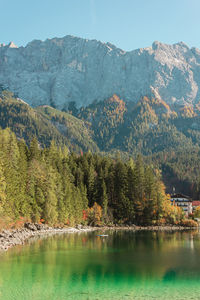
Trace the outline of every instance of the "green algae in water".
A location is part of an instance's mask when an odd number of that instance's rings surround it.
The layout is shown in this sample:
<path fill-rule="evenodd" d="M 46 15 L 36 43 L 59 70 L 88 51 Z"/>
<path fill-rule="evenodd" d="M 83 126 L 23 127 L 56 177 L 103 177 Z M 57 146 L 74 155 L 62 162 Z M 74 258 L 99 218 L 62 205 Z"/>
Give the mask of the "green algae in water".
<path fill-rule="evenodd" d="M 38 300 L 43 299 L 54 300 L 77 299 L 200 299 L 200 236 L 198 231 L 194 232 L 142 232 L 120 231 L 108 231 L 109 237 L 100 237 L 94 232 L 77 234 L 67 234 L 40 239 L 28 243 L 24 246 L 18 246 L 5 253 L 0 254 L 0 299 Z"/>

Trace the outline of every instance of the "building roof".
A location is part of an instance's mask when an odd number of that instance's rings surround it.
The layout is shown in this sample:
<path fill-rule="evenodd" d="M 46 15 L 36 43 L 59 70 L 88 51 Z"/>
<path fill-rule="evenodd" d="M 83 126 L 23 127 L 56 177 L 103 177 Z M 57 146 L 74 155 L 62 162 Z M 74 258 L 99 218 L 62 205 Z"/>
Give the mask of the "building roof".
<path fill-rule="evenodd" d="M 200 206 L 200 201 L 198 200 L 194 200 L 196 201 L 192 201 L 192 206 Z"/>
<path fill-rule="evenodd" d="M 172 193 L 171 198 L 184 198 L 190 200 L 192 199 L 190 197 L 180 193 L 176 193 L 178 194 L 173 194 Z"/>

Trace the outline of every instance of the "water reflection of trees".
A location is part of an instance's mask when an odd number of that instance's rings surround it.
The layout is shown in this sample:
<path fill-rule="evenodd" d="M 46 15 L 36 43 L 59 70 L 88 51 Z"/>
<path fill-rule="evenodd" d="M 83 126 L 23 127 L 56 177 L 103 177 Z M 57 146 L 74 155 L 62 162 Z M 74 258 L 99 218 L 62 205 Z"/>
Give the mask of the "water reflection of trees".
<path fill-rule="evenodd" d="M 49 293 L 57 295 L 62 295 L 70 290 L 80 289 L 85 291 L 85 286 L 91 289 L 97 289 L 101 286 L 108 286 L 112 284 L 116 286 L 127 285 L 133 285 L 140 281 L 158 279 L 169 280 L 174 273 L 179 278 L 183 278 L 187 272 L 189 278 L 193 271 L 193 276 L 200 277 L 200 241 L 198 232 L 175 232 L 171 233 L 161 232 L 140 232 L 108 231 L 108 237 L 99 237 L 95 232 L 78 234 L 70 234 L 54 236 L 28 243 L 23 247 L 17 247 L 9 251 L 1 257 L 0 274 L 0 282 L 3 287 L 10 287 L 10 283 L 21 285 L 25 288 L 27 287 L 32 298 L 39 293 L 45 293 L 44 298 Z M 47 292 L 42 291 L 42 286 L 47 288 Z"/>

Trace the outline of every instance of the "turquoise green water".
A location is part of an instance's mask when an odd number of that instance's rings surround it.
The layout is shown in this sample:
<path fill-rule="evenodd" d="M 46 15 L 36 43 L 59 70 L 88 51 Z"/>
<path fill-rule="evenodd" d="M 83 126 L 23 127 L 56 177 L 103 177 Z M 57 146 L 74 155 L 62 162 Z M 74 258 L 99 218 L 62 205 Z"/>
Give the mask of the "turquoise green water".
<path fill-rule="evenodd" d="M 0 299 L 38 300 L 87 299 L 200 299 L 200 236 L 198 232 L 176 233 L 135 232 L 121 231 L 116 232 L 108 231 L 109 237 L 98 237 L 96 232 L 76 234 L 68 234 L 31 241 L 24 246 L 18 246 L 5 253 L 0 253 Z"/>

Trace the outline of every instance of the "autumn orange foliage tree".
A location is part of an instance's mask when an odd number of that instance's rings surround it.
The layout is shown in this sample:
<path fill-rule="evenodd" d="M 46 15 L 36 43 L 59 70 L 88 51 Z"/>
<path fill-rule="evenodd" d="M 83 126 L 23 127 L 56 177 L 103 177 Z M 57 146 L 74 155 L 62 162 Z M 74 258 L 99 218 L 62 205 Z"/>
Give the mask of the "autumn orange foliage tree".
<path fill-rule="evenodd" d="M 196 218 L 200 218 L 200 206 L 199 206 L 197 207 L 196 208 L 194 214 L 195 219 Z"/>
<path fill-rule="evenodd" d="M 102 223 L 102 209 L 100 205 L 99 205 L 95 202 L 93 206 L 93 207 L 87 209 L 88 223 L 90 225 L 101 225 Z"/>

